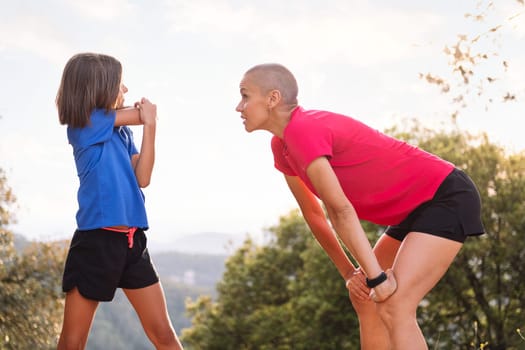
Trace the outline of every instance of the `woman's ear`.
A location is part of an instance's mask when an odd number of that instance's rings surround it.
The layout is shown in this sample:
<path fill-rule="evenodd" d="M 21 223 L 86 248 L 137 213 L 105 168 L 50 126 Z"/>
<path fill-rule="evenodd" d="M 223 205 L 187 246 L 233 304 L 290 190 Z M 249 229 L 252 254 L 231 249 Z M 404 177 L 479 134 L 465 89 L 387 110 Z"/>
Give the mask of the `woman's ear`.
<path fill-rule="evenodd" d="M 277 106 L 280 102 L 282 98 L 281 92 L 278 90 L 273 90 L 269 92 L 268 97 L 268 108 L 271 109 L 272 109 Z"/>

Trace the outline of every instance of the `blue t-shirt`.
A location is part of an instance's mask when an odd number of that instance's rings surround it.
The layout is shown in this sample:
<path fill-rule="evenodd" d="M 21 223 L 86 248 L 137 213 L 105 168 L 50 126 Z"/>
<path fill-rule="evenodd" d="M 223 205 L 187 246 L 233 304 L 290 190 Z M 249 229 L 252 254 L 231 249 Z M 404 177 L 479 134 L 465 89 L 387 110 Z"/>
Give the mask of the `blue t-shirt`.
<path fill-rule="evenodd" d="M 114 127 L 116 111 L 107 112 L 103 109 L 95 109 L 90 116 L 90 124 L 83 128 L 67 128 L 68 139 L 73 148 L 73 152 L 80 184 L 77 197 L 79 206 L 76 216 L 77 225 L 79 230 L 87 230 L 110 226 L 116 226 L 120 225 L 148 229 L 148 224 L 143 193 L 138 185 L 131 162 L 131 156 L 138 153 L 133 141 L 132 131 L 126 126 Z"/>

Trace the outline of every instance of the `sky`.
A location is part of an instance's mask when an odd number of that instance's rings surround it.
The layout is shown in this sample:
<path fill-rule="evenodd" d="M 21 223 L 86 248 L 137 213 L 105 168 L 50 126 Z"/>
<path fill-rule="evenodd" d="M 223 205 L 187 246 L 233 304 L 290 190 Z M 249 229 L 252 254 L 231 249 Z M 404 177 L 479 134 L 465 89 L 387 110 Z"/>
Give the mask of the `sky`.
<path fill-rule="evenodd" d="M 380 130 L 396 125 L 402 127 L 408 118 L 416 118 L 427 127 L 445 127 L 450 124 L 451 98 L 420 78 L 419 73 L 429 73 L 452 78 L 449 60 L 443 49 L 456 43 L 459 34 L 474 36 L 485 32 L 494 25 L 504 24 L 493 36 L 476 44 L 479 49 L 498 53 L 479 68 L 495 73 L 498 78 L 494 96 L 506 89 L 513 91 L 522 99 L 511 103 L 494 103 L 487 109 L 487 98 L 473 94 L 458 118 L 459 127 L 471 133 L 486 132 L 491 140 L 514 153 L 525 149 L 522 123 L 525 93 L 525 23 L 524 6 L 514 0 L 501 1 L 488 10 L 486 21 L 476 22 L 464 14 L 481 12 L 486 6 L 476 0 L 455 1 L 375 0 L 276 1 L 200 0 L 75 0 L 12 1 L 0 0 L 0 164 L 17 199 L 16 222 L 9 229 L 32 240 L 69 239 L 75 228 L 77 179 L 71 148 L 67 141 L 65 127 L 59 124 L 54 102 L 64 65 L 73 54 L 87 51 L 109 54 L 120 60 L 123 66 L 123 81 L 129 90 L 125 99 L 129 105 L 144 96 L 156 103 L 158 110 L 156 161 L 151 185 L 144 189 L 150 226 L 149 241 L 168 248 L 177 238 L 206 232 L 258 236 L 297 206 L 280 173 L 273 166 L 269 133 L 262 131 L 247 133 L 235 108 L 239 100 L 239 82 L 247 69 L 259 63 L 276 62 L 286 65 L 295 75 L 299 84 L 299 103 L 307 109 L 324 109 L 352 116 Z M 133 127 L 136 144 L 140 145 L 141 127 Z M 501 59 L 509 62 L 508 71 L 502 72 Z"/>

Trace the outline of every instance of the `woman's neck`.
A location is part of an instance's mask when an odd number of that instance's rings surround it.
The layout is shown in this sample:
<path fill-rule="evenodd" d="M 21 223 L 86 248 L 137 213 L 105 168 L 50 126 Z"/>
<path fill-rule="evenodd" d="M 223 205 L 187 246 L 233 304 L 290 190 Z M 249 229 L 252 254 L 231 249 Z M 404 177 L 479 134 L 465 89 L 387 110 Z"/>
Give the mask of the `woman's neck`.
<path fill-rule="evenodd" d="M 273 112 L 272 118 L 273 124 L 271 128 L 270 132 L 276 136 L 282 139 L 284 135 L 284 131 L 290 121 L 293 110 L 298 106 L 296 105 L 292 105 L 288 106 L 283 106 L 276 108 Z"/>

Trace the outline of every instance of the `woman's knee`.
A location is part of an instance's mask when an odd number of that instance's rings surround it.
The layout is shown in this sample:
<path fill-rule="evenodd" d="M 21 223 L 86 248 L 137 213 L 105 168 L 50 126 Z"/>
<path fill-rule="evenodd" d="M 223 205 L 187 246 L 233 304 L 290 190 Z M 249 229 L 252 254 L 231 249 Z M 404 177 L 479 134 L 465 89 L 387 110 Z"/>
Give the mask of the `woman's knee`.
<path fill-rule="evenodd" d="M 416 320 L 416 310 L 417 306 L 414 306 L 409 303 L 402 302 L 394 298 L 390 298 L 385 301 L 376 304 L 376 309 L 379 316 L 385 324 L 389 329 L 395 327 L 395 325 L 407 321 L 411 322 Z"/>
<path fill-rule="evenodd" d="M 359 318 L 371 316 L 375 316 L 376 317 L 378 316 L 377 312 L 376 305 L 371 299 L 364 300 L 355 296 L 351 294 L 350 295 L 350 300 L 353 307 Z"/>

